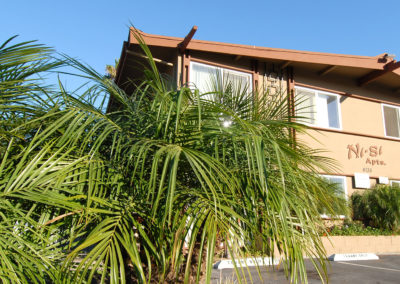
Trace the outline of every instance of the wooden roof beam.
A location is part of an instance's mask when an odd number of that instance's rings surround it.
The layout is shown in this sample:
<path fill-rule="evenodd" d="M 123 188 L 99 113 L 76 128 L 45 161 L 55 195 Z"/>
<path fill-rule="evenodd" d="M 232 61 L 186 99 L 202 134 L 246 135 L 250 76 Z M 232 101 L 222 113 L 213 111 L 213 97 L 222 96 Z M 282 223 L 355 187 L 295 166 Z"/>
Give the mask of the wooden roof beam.
<path fill-rule="evenodd" d="M 378 62 L 376 57 L 334 54 L 314 52 L 282 49 L 251 46 L 247 45 L 231 44 L 199 40 L 192 39 L 189 44 L 191 50 L 210 52 L 222 54 L 228 54 L 234 56 L 239 55 L 243 57 L 247 57 L 256 58 L 260 60 L 271 60 L 292 61 L 293 63 L 300 62 L 329 65 L 335 65 L 347 67 L 374 69 L 382 69 L 382 63 Z M 147 45 L 150 46 L 154 46 L 176 48 L 182 43 L 184 39 L 180 38 L 149 34 L 138 31 Z M 138 44 L 134 37 L 130 37 L 130 44 Z M 131 27 L 131 32 L 134 30 Z"/>
<path fill-rule="evenodd" d="M 397 62 L 393 61 L 388 63 L 384 66 L 383 70 L 375 70 L 358 79 L 358 85 L 360 86 L 364 86 L 378 79 L 386 74 L 391 72 L 399 68 L 400 68 L 400 61 Z"/>
<path fill-rule="evenodd" d="M 186 49 L 189 43 L 193 37 L 198 28 L 197 26 L 193 26 L 191 30 L 184 39 L 178 46 L 179 49 L 182 54 Z"/>
<path fill-rule="evenodd" d="M 148 60 L 149 58 L 149 57 L 143 54 L 129 50 L 126 50 L 126 53 L 131 54 L 135 56 L 143 58 Z M 157 58 L 152 57 L 154 58 L 152 58 L 154 62 L 166 65 L 172 67 L 173 67 L 173 63 L 168 62 Z"/>
<path fill-rule="evenodd" d="M 323 76 L 327 74 L 337 68 L 337 65 L 332 65 L 330 66 L 329 66 L 319 71 L 318 74 L 319 76 Z"/>
<path fill-rule="evenodd" d="M 375 57 L 379 63 L 387 63 L 388 59 L 388 53 L 384 53 L 380 54 L 376 56 Z"/>
<path fill-rule="evenodd" d="M 280 68 L 283 69 L 290 65 L 292 62 L 293 61 L 287 61 L 285 62 L 284 62 Z"/>

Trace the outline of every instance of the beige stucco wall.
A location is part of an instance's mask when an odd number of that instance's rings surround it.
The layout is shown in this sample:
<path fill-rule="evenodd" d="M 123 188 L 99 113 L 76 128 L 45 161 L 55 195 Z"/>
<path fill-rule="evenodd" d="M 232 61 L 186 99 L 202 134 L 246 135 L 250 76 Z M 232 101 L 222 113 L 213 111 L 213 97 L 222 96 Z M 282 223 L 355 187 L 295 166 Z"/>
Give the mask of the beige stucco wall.
<path fill-rule="evenodd" d="M 310 130 L 309 135 L 298 135 L 298 139 L 313 148 L 318 149 L 326 149 L 325 155 L 338 161 L 340 169 L 336 172 L 347 175 L 357 172 L 364 172 L 369 173 L 372 177 L 386 176 L 392 179 L 400 179 L 400 141 L 396 141 L 381 139 L 366 137 L 355 135 L 315 130 Z M 356 154 L 358 146 L 358 156 Z"/>
<path fill-rule="evenodd" d="M 378 102 L 369 101 L 349 96 L 341 96 L 340 102 L 342 123 L 342 129 L 345 131 L 355 132 L 361 134 L 366 134 L 378 136 L 385 136 L 384 129 L 382 111 L 382 104 Z M 376 99 L 394 103 L 400 103 L 400 96 L 391 90 L 368 88 L 362 88 L 357 86 L 354 81 L 349 82 L 344 79 L 340 79 L 339 82 L 314 75 L 316 74 L 305 74 L 299 71 L 295 75 L 295 82 L 298 84 L 304 84 L 327 89 L 339 92 L 346 93 L 350 95 L 355 95 L 367 98 Z"/>
<path fill-rule="evenodd" d="M 353 189 L 353 177 L 354 173 L 368 173 L 371 178 L 371 187 L 377 183 L 378 176 L 383 176 L 393 180 L 400 180 L 400 141 L 394 141 L 340 133 L 312 130 L 309 131 L 310 136 L 304 135 L 297 135 L 298 139 L 312 148 L 317 149 L 326 149 L 324 155 L 334 159 L 338 162 L 338 169 L 329 174 L 334 174 L 345 175 L 347 183 L 347 194 L 350 195 L 357 189 Z M 358 144 L 359 153 L 358 158 L 354 150 L 357 150 Z"/>
<path fill-rule="evenodd" d="M 323 247 L 324 247 L 326 252 L 326 256 L 328 257 L 334 254 L 363 253 L 386 254 L 395 254 L 400 253 L 400 236 L 331 236 L 329 237 L 321 237 Z M 277 247 L 275 247 L 275 251 L 274 257 L 277 258 L 281 257 L 278 251 Z"/>
<path fill-rule="evenodd" d="M 334 159 L 338 162 L 339 169 L 331 174 L 346 175 L 347 192 L 349 196 L 355 191 L 353 177 L 355 173 L 369 173 L 371 186 L 377 183 L 377 177 L 382 176 L 394 180 L 400 180 L 400 140 L 385 138 L 384 122 L 382 111 L 382 102 L 366 100 L 351 96 L 354 95 L 395 104 L 400 103 L 400 96 L 389 90 L 375 86 L 361 87 L 357 86 L 354 81 L 345 78 L 323 77 L 298 69 L 295 75 L 295 83 L 327 89 L 348 94 L 349 96 L 340 95 L 341 129 L 337 131 L 310 130 L 309 134 L 313 137 L 298 134 L 297 138 L 311 147 L 326 150 L 325 155 Z"/>
<path fill-rule="evenodd" d="M 345 131 L 356 132 L 356 133 L 373 135 L 380 136 L 384 136 L 384 127 L 383 122 L 382 107 L 380 103 L 373 102 L 349 97 L 341 96 L 340 105 L 341 109 L 342 125 L 342 129 Z"/>
<path fill-rule="evenodd" d="M 322 241 L 325 248 L 327 256 L 334 254 L 351 253 L 374 253 L 379 254 L 396 253 L 400 253 L 400 236 L 332 236 L 328 238 L 326 237 L 322 237 Z"/>

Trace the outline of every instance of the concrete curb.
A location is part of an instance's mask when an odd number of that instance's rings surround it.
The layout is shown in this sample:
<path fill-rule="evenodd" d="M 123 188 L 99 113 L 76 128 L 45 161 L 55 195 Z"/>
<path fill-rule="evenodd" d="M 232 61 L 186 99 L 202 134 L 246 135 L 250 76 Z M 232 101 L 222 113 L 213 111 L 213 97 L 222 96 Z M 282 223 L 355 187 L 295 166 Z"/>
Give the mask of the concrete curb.
<path fill-rule="evenodd" d="M 245 267 L 258 266 L 275 265 L 279 264 L 280 259 L 276 258 L 272 259 L 271 257 L 249 257 L 251 258 L 235 259 L 234 262 L 235 262 L 237 267 Z M 230 269 L 234 268 L 234 264 L 232 259 L 227 259 L 229 260 L 221 260 L 216 263 L 212 266 L 216 269 L 223 269 L 230 268 Z"/>
<path fill-rule="evenodd" d="M 368 260 L 378 260 L 379 258 L 376 254 L 372 253 L 348 253 L 346 254 L 334 254 L 328 257 L 328 260 L 333 261 L 349 261 Z"/>

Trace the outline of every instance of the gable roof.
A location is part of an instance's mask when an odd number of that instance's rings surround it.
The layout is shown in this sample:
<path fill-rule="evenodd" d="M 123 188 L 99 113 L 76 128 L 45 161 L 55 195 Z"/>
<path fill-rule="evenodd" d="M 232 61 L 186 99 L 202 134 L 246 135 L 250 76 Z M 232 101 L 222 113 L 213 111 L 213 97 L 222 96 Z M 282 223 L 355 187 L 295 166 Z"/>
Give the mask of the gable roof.
<path fill-rule="evenodd" d="M 185 39 L 185 49 L 189 50 L 245 57 L 265 61 L 270 60 L 279 61 L 284 66 L 300 64 L 303 66 L 313 66 L 314 69 L 319 69 L 318 73 L 322 76 L 334 70 L 346 74 L 352 73 L 360 86 L 366 85 L 374 81 L 380 81 L 380 83 L 396 91 L 400 91 L 400 60 L 398 63 L 385 53 L 373 57 L 369 56 L 362 56 L 315 52 L 273 48 L 236 44 L 191 39 L 194 33 L 192 28 L 189 40 L 185 38 L 148 34 L 131 27 L 129 33 L 128 42 L 124 45 L 124 49 L 132 45 L 139 44 L 134 35 L 135 32 L 140 35 L 146 44 L 150 47 L 173 48 L 179 49 Z"/>

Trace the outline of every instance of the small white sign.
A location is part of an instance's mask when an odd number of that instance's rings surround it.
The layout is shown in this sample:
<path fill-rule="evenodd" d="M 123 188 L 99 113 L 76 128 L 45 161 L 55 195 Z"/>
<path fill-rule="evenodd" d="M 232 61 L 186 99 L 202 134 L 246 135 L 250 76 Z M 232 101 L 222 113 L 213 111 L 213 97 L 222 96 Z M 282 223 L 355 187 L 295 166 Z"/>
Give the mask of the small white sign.
<path fill-rule="evenodd" d="M 363 173 L 354 173 L 355 185 L 356 188 L 364 188 L 366 189 L 370 188 L 370 181 L 369 174 Z"/>
<path fill-rule="evenodd" d="M 350 253 L 346 254 L 334 254 L 329 257 L 328 256 L 328 260 L 333 261 L 348 261 L 367 260 L 378 260 L 379 258 L 376 254 L 370 253 Z"/>
<path fill-rule="evenodd" d="M 278 265 L 279 263 L 279 258 L 275 258 L 273 259 L 270 257 L 258 257 L 254 258 L 234 259 L 235 262 L 237 267 L 244 267 L 259 266 L 263 266 Z M 227 259 L 229 260 L 221 260 L 214 264 L 214 268 L 219 269 L 231 268 L 230 269 L 234 268 L 233 260 L 231 259 Z"/>
<path fill-rule="evenodd" d="M 389 180 L 388 177 L 379 177 L 379 184 L 389 184 Z"/>

